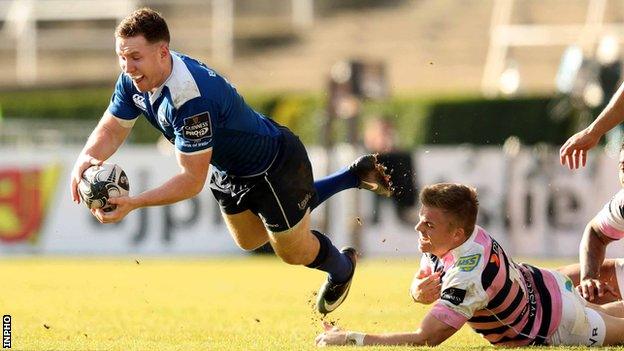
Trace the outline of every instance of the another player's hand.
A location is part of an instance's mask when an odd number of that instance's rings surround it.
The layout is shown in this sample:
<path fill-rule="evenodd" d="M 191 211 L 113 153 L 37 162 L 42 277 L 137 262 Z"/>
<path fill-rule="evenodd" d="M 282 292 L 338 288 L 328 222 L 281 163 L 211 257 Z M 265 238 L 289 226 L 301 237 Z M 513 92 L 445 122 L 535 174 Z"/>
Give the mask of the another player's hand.
<path fill-rule="evenodd" d="M 104 223 L 113 223 L 121 221 L 129 212 L 137 208 L 136 204 L 131 197 L 127 196 L 121 196 L 119 197 L 112 197 L 107 200 L 109 204 L 117 205 L 115 209 L 109 212 L 106 212 L 101 209 L 91 209 L 91 213 L 97 218 L 99 222 Z"/>
<path fill-rule="evenodd" d="M 346 345 L 347 343 L 346 336 L 347 332 L 338 327 L 324 321 L 323 323 L 324 332 L 318 335 L 315 340 L 315 345 L 321 347 L 332 345 Z"/>
<path fill-rule="evenodd" d="M 410 289 L 410 295 L 416 303 L 431 304 L 440 298 L 441 283 L 440 272 L 436 272 L 429 274 L 422 271 L 413 279 Z"/>
<path fill-rule="evenodd" d="M 92 166 L 96 165 L 100 165 L 104 162 L 102 160 L 98 160 L 91 156 L 81 153 L 74 165 L 71 174 L 71 182 L 70 187 L 72 199 L 75 203 L 80 203 L 80 197 L 78 191 L 78 185 L 80 181 L 85 170 Z"/>
<path fill-rule="evenodd" d="M 587 301 L 592 302 L 597 298 L 602 297 L 607 293 L 617 296 L 615 289 L 609 283 L 596 279 L 591 278 L 587 278 L 580 281 L 580 284 L 576 288 L 577 290 Z"/>
<path fill-rule="evenodd" d="M 561 165 L 566 166 L 570 169 L 576 169 L 580 167 L 584 167 L 586 164 L 588 151 L 595 146 L 596 146 L 602 135 L 597 135 L 586 128 L 570 137 L 560 149 L 560 161 Z"/>

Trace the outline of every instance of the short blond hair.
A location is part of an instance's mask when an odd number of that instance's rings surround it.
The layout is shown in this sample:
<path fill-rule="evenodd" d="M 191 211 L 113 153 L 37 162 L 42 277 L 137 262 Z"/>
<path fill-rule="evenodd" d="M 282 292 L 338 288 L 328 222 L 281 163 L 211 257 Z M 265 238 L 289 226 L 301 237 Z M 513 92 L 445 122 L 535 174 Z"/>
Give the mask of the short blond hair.
<path fill-rule="evenodd" d="M 475 227 L 479 203 L 476 189 L 461 184 L 449 183 L 438 183 L 424 188 L 420 194 L 420 202 L 425 206 L 438 208 L 450 214 L 453 218 L 450 222 L 457 226 L 463 228 L 467 236 L 471 235 Z"/>

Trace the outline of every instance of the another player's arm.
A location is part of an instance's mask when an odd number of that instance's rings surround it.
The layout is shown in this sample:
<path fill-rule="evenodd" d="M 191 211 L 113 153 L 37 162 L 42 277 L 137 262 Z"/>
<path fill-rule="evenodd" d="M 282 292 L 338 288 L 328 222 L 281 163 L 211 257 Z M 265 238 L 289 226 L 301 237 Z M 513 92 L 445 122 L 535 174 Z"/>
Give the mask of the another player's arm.
<path fill-rule="evenodd" d="M 622 84 L 610 100 L 608 104 L 599 115 L 594 122 L 592 122 L 588 128 L 589 132 L 601 136 L 623 121 L 624 121 L 624 84 Z"/>
<path fill-rule="evenodd" d="M 211 160 L 212 150 L 210 149 L 201 153 L 187 154 L 177 151 L 176 154 L 178 162 L 180 168 L 180 172 L 158 187 L 144 192 L 134 197 L 127 197 L 109 198 L 109 203 L 117 205 L 116 210 L 109 212 L 104 212 L 98 209 L 93 211 L 94 215 L 103 223 L 116 222 L 120 220 L 131 211 L 138 208 L 152 206 L 167 205 L 190 198 L 196 195 L 203 189 L 208 173 L 209 165 Z"/>
<path fill-rule="evenodd" d="M 421 346 L 435 346 L 440 344 L 453 335 L 458 330 L 439 320 L 430 312 L 425 317 L 420 327 L 414 332 L 401 332 L 378 334 L 364 334 L 356 332 L 342 331 L 337 328 L 328 329 L 316 338 L 316 346 L 356 344 L 361 346 L 372 345 L 398 345 Z"/>
<path fill-rule="evenodd" d="M 601 267 L 605 259 L 606 246 L 614 240 L 605 235 L 599 228 L 595 217 L 587 225 L 584 231 L 579 250 L 580 268 L 580 280 L 579 291 L 587 300 L 592 301 L 599 296 L 603 296 L 604 293 L 610 290 L 610 286 L 599 280 Z"/>
<path fill-rule="evenodd" d="M 80 197 L 77 190 L 77 186 L 84 171 L 91 166 L 100 164 L 113 155 L 126 139 L 132 129 L 132 124 L 122 124 L 121 120 L 115 117 L 107 110 L 89 137 L 83 149 L 77 159 L 72 171 L 71 182 L 71 191 L 73 202 L 80 203 Z"/>
<path fill-rule="evenodd" d="M 366 335 L 364 339 L 364 345 L 401 345 L 420 346 L 422 345 L 435 346 L 440 344 L 453 335 L 458 330 L 445 323 L 440 321 L 429 312 L 425 317 L 420 327 L 415 332 L 395 333 L 373 334 Z"/>
<path fill-rule="evenodd" d="M 567 165 L 571 169 L 586 166 L 587 151 L 595 146 L 603 135 L 624 120 L 624 82 L 618 89 L 611 99 L 608 104 L 594 121 L 586 128 L 578 132 L 569 138 L 560 150 L 560 164 Z"/>

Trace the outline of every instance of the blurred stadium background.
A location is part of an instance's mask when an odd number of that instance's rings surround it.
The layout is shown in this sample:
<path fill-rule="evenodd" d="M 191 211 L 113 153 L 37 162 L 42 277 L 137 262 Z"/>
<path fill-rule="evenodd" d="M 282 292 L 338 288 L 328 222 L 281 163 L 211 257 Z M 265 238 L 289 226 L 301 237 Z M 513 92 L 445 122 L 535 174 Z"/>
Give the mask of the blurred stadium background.
<path fill-rule="evenodd" d="M 69 171 L 83 144 L 106 107 L 119 71 L 115 57 L 113 32 L 117 22 L 136 7 L 149 6 L 161 11 L 168 21 L 172 36 L 171 48 L 202 60 L 232 81 L 253 107 L 291 128 L 304 139 L 313 160 L 315 176 L 321 176 L 345 164 L 364 151 L 381 152 L 391 161 L 402 190 L 397 200 L 381 200 L 366 192 L 343 192 L 315 211 L 315 225 L 329 232 L 337 245 L 352 244 L 378 264 L 417 266 L 419 256 L 414 229 L 417 191 L 422 185 L 442 181 L 462 182 L 478 187 L 482 207 L 479 220 L 512 254 L 532 260 L 545 258 L 550 265 L 575 259 L 584 225 L 618 189 L 616 155 L 621 142 L 621 130 L 614 130 L 590 157 L 588 167 L 571 173 L 558 164 L 558 148 L 570 134 L 591 122 L 620 83 L 622 60 L 619 47 L 624 39 L 624 2 L 610 0 L 179 0 L 0 0 L 0 258 L 0 272 L 9 272 L 9 284 L 21 287 L 11 295 L 0 295 L 0 312 L 21 314 L 28 328 L 43 324 L 37 305 L 27 306 L 29 298 L 59 290 L 53 281 L 90 274 L 58 268 L 76 264 L 92 266 L 99 275 L 114 275 L 120 264 L 149 257 L 159 264 L 173 258 L 184 272 L 192 258 L 218 257 L 199 262 L 219 270 L 219 262 L 236 262 L 242 275 L 258 261 L 236 248 L 221 220 L 215 201 L 207 190 L 194 199 L 176 205 L 138 210 L 118 225 L 99 225 L 85 208 L 69 200 Z M 177 171 L 172 151 L 146 123 L 137 123 L 130 140 L 111 161 L 120 164 L 129 175 L 132 194 L 156 185 Z M 158 348 L 158 336 L 145 345 L 107 343 L 84 343 L 44 337 L 39 331 L 22 334 L 21 345 L 26 348 L 133 349 Z M 121 256 L 103 273 L 98 262 L 82 261 L 82 257 Z M 609 256 L 622 256 L 621 244 L 609 246 Z M 349 311 L 354 320 L 366 320 L 363 311 Z M 315 289 L 321 278 L 316 275 L 304 288 Z M 389 290 L 404 294 L 410 281 Z M 194 288 L 212 290 L 222 285 L 217 282 Z M 145 290 L 162 287 L 146 279 Z M 167 318 L 166 307 L 151 317 Z M 310 336 L 319 328 L 305 324 Z M 212 270 L 207 270 L 200 279 L 211 279 Z M 222 313 L 217 308 L 194 313 Z M 270 282 L 272 266 L 263 273 Z M 113 313 L 128 306 L 114 304 Z M 236 331 L 231 338 L 243 337 L 244 331 Z M 377 286 L 380 282 L 370 278 L 368 285 Z M 307 296 L 295 301 L 304 307 Z M 83 307 L 73 305 L 72 316 Z M 251 342 L 237 347 L 251 350 Z M 219 276 L 221 284 L 232 276 Z M 142 319 L 124 322 L 142 324 Z M 261 299 L 267 292 L 250 297 Z M 214 303 L 210 298 L 197 304 Z M 53 318 L 63 319 L 57 310 Z"/>

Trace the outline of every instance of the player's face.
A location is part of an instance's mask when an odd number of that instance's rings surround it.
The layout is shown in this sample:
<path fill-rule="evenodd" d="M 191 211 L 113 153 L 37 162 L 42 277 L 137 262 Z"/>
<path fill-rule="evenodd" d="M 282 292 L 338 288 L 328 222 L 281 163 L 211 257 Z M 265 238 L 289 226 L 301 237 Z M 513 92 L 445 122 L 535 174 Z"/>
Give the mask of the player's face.
<path fill-rule="evenodd" d="M 415 228 L 419 235 L 419 250 L 424 253 L 430 253 L 440 257 L 452 249 L 458 246 L 458 234 L 459 229 L 453 225 L 449 218 L 450 216 L 443 210 L 439 208 L 422 205 L 419 214 L 419 221 Z"/>
<path fill-rule="evenodd" d="M 142 92 L 155 91 L 159 86 L 163 84 L 171 72 L 171 60 L 168 49 L 168 44 L 164 42 L 150 43 L 141 35 L 133 37 L 127 38 L 116 37 L 116 51 L 118 58 L 119 64 L 123 72 L 131 78 L 136 88 Z"/>
<path fill-rule="evenodd" d="M 619 154 L 618 173 L 618 175 L 620 183 L 621 186 L 624 187 L 624 150 L 621 150 Z"/>

